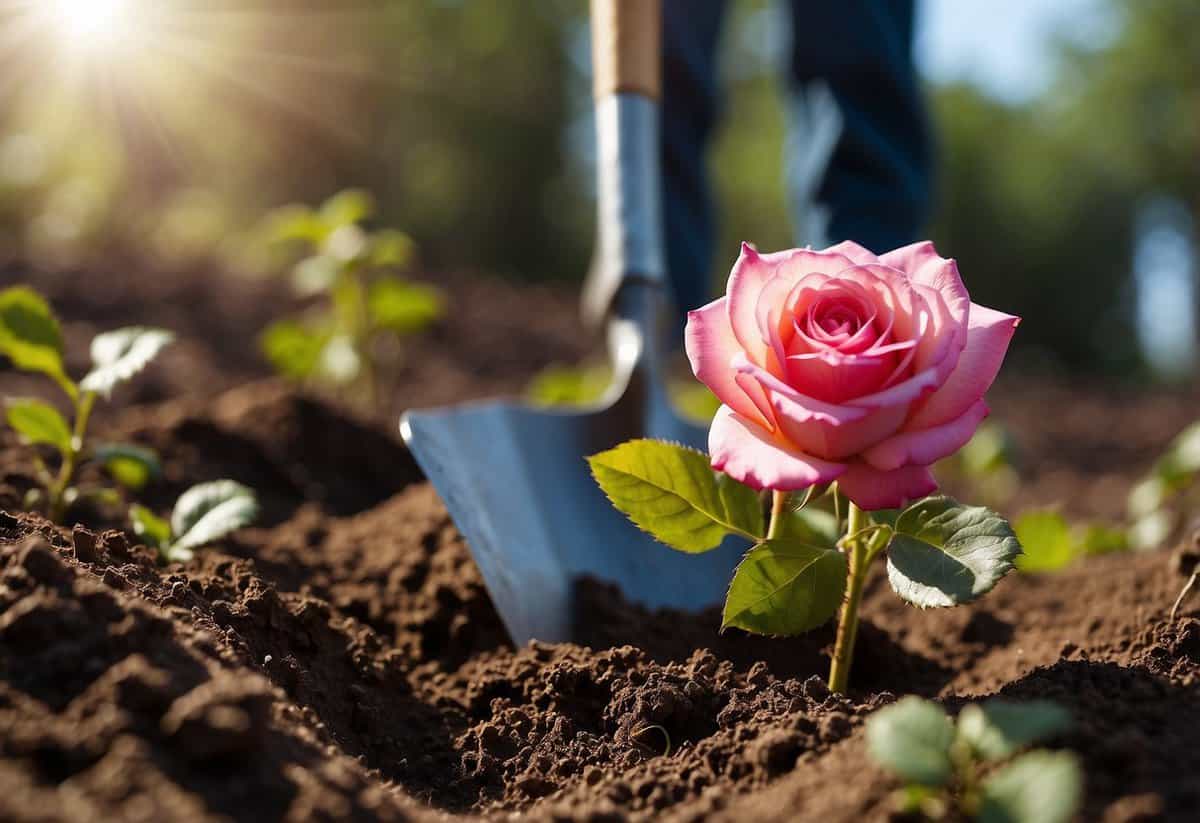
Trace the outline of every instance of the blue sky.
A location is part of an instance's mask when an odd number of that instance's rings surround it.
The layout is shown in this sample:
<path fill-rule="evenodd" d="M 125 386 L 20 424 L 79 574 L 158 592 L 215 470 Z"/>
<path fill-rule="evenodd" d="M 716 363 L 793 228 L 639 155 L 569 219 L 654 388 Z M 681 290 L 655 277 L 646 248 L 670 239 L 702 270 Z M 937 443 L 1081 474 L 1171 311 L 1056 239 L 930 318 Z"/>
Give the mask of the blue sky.
<path fill-rule="evenodd" d="M 1027 100 L 1042 88 L 1053 68 L 1053 41 L 1058 36 L 1085 42 L 1101 42 L 1111 31 L 1113 22 L 1103 0 L 918 0 L 919 16 L 916 48 L 918 61 L 925 75 L 936 82 L 966 80 L 978 85 L 997 98 L 1012 102 Z"/>

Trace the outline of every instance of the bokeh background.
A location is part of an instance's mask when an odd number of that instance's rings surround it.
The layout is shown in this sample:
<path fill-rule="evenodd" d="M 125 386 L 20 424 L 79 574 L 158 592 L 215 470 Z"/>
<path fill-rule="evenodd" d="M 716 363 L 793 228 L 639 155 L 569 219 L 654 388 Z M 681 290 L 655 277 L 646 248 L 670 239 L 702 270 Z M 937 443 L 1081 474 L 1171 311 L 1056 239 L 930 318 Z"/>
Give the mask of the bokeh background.
<path fill-rule="evenodd" d="M 471 271 L 532 280 L 579 280 L 590 256 L 593 225 L 588 39 L 585 0 L 0 0 L 0 266 L 85 276 L 124 264 L 158 277 L 199 267 L 244 276 L 260 276 L 272 267 L 259 231 L 265 211 L 288 202 L 316 203 L 347 185 L 368 189 L 379 202 L 377 221 L 411 233 L 426 272 Z M 1196 348 L 1195 223 L 1200 192 L 1200 6 L 1195 0 L 922 0 L 917 51 L 936 120 L 941 160 L 938 208 L 928 232 L 944 253 L 957 257 L 975 299 L 1024 316 L 1016 360 L 1023 368 L 1053 373 L 1100 373 L 1137 379 L 1180 380 L 1193 375 Z M 711 159 L 719 188 L 723 256 L 713 261 L 714 287 L 743 238 L 768 249 L 792 245 L 793 232 L 783 172 L 786 108 L 776 70 L 790 34 L 786 16 L 768 0 L 737 0 L 722 46 L 727 114 Z"/>

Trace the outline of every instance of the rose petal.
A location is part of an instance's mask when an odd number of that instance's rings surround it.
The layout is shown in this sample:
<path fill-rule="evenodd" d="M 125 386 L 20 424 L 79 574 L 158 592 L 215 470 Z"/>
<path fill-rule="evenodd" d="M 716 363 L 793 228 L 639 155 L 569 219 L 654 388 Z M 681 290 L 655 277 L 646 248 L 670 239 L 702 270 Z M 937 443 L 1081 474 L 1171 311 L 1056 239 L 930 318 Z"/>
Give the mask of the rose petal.
<path fill-rule="evenodd" d="M 915 431 L 906 430 L 862 452 L 862 458 L 874 468 L 884 471 L 890 471 L 907 465 L 928 465 L 959 450 L 969 441 L 982 421 L 987 415 L 988 409 L 983 400 L 978 400 L 960 417 L 939 426 Z"/>
<path fill-rule="evenodd" d="M 841 464 L 821 460 L 783 446 L 772 440 L 764 430 L 737 414 L 727 406 L 721 406 L 711 425 L 709 437 L 709 452 L 713 468 L 724 472 L 734 479 L 758 490 L 768 489 L 790 491 L 832 481 L 840 476 L 846 467 Z"/>
<path fill-rule="evenodd" d="M 729 314 L 734 334 L 752 361 L 765 366 L 769 338 L 760 330 L 757 309 L 761 293 L 768 281 L 775 277 L 784 277 L 788 288 L 810 273 L 834 274 L 852 265 L 849 259 L 839 254 L 829 254 L 808 249 L 795 249 L 762 255 L 747 243 L 743 243 L 739 257 L 732 269 L 727 288 L 727 296 L 730 302 Z"/>
<path fill-rule="evenodd" d="M 908 428 L 925 429 L 944 424 L 964 414 L 972 404 L 983 396 L 996 377 L 1020 318 L 973 303 L 970 310 L 970 324 L 966 345 L 959 357 L 955 368 L 946 381 L 920 405 L 909 422 Z"/>
<path fill-rule="evenodd" d="M 749 419 L 771 431 L 775 429 L 773 414 L 764 390 L 754 381 L 738 381 L 733 364 L 735 356 L 743 354 L 734 336 L 727 312 L 727 298 L 720 298 L 703 307 L 689 312 L 685 332 L 685 347 L 693 372 L 721 401 Z"/>
<path fill-rule="evenodd" d="M 756 381 L 764 391 L 768 398 L 778 395 L 786 397 L 794 405 L 793 418 L 798 421 L 820 420 L 833 425 L 839 425 L 863 418 L 868 414 L 868 410 L 864 409 L 824 402 L 798 391 L 785 382 L 761 367 L 749 361 L 743 352 L 734 356 L 732 364 L 735 371 Z"/>
<path fill-rule="evenodd" d="M 910 466 L 887 472 L 878 471 L 864 463 L 850 463 L 846 470 L 838 479 L 838 490 L 864 510 L 875 510 L 901 507 L 914 500 L 924 497 L 937 489 L 937 483 L 926 466 Z"/>
<path fill-rule="evenodd" d="M 823 250 L 828 253 L 840 253 L 857 265 L 876 264 L 881 262 L 879 257 L 864 247 L 850 240 L 846 240 Z"/>
<path fill-rule="evenodd" d="M 903 424 L 908 412 L 907 405 L 876 409 L 857 419 L 847 416 L 840 420 L 831 420 L 827 414 L 815 418 L 806 407 L 779 393 L 769 392 L 781 436 L 801 450 L 827 460 L 841 460 L 851 457 L 897 432 Z M 848 412 L 850 407 L 841 407 Z"/>
<path fill-rule="evenodd" d="M 941 293 L 950 311 L 960 324 L 967 324 L 971 302 L 966 288 L 959 273 L 956 260 L 939 257 L 932 242 L 922 241 L 886 253 L 879 258 L 882 263 L 905 272 L 913 282 L 931 287 Z"/>
<path fill-rule="evenodd" d="M 803 386 L 807 393 L 819 400 L 837 404 L 874 392 L 891 373 L 899 357 L 894 354 L 871 356 L 860 354 L 842 354 L 834 349 L 812 353 L 788 356 L 786 365 L 789 385 Z"/>

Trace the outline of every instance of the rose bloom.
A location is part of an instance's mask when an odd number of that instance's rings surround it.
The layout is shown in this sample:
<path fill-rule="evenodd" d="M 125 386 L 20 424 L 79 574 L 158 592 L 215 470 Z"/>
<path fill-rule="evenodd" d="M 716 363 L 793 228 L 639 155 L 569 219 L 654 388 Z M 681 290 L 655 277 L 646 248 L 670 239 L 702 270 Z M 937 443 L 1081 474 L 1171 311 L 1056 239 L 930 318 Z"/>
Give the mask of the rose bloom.
<path fill-rule="evenodd" d="M 853 242 L 844 242 L 823 251 L 798 249 L 763 255 L 745 243 L 729 277 L 727 295 L 689 314 L 685 335 L 687 353 L 694 373 L 723 402 L 710 427 L 709 450 L 713 467 L 756 489 L 796 490 L 837 480 L 841 493 L 866 510 L 893 508 L 931 493 L 938 486 L 927 466 L 964 446 L 989 411 L 982 398 L 998 372 L 1019 318 L 972 303 L 953 260 L 940 257 L 931 242 L 918 243 L 878 256 Z"/>

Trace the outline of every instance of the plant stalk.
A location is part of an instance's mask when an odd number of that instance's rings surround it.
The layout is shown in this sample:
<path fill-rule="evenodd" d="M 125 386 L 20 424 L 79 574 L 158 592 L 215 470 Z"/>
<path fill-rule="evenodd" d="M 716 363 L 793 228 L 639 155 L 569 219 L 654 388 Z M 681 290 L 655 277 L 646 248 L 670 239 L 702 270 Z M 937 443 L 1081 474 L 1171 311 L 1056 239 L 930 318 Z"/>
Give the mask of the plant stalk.
<path fill-rule="evenodd" d="M 56 480 L 48 491 L 49 495 L 47 515 L 52 522 L 60 524 L 66 512 L 65 496 L 73 480 L 83 449 L 87 427 L 96 397 L 95 392 L 85 392 L 78 401 L 72 435 L 68 450 L 62 455 L 63 459 Z"/>
<path fill-rule="evenodd" d="M 785 491 L 775 490 L 772 493 L 772 504 L 770 518 L 767 535 L 768 540 L 775 539 L 782 524 L 786 511 L 786 507 L 791 494 Z"/>
<path fill-rule="evenodd" d="M 867 541 L 861 533 L 867 526 L 867 516 L 854 502 L 849 501 L 847 534 L 854 536 L 846 547 L 848 570 L 847 590 L 838 622 L 834 653 L 832 659 L 828 685 L 831 692 L 846 693 L 858 626 L 858 613 L 870 558 Z"/>

